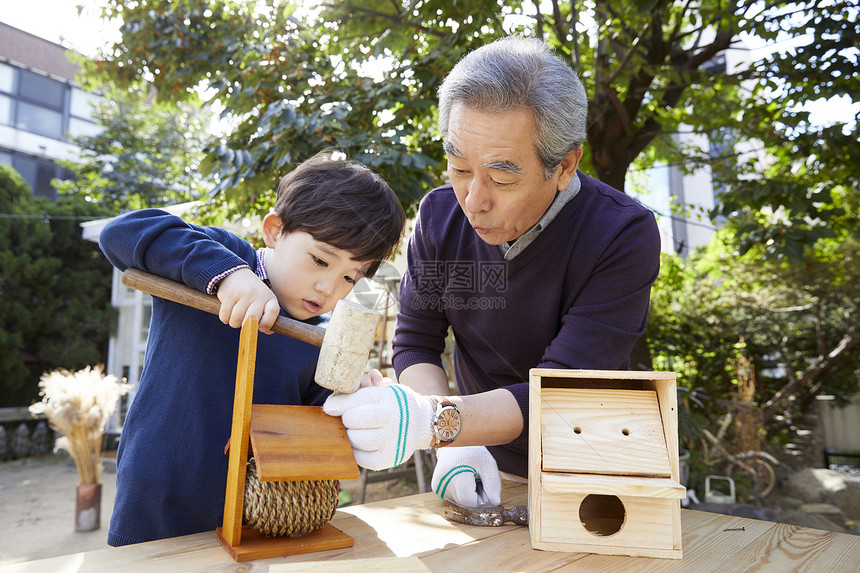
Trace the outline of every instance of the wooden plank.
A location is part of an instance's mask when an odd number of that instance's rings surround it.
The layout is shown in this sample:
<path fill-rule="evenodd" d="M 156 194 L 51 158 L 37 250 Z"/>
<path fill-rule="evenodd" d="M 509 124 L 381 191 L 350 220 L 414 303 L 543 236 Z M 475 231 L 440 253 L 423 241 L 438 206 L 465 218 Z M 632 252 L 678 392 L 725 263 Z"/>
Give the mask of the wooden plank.
<path fill-rule="evenodd" d="M 277 564 L 269 566 L 269 573 L 330 573 L 334 571 L 348 571 L 352 573 L 419 573 L 431 571 L 416 555 L 411 557 L 389 557 L 343 560 L 335 560 L 316 563 L 307 562 L 287 564 Z"/>
<path fill-rule="evenodd" d="M 656 392 L 648 390 L 583 389 L 569 388 L 544 388 L 541 392 L 541 443 L 543 471 L 671 477 L 671 471 Z"/>
<path fill-rule="evenodd" d="M 828 572 L 860 569 L 860 537 L 855 536 L 851 539 L 837 533 L 819 531 L 786 524 L 777 524 L 765 534 L 758 537 L 755 542 L 747 546 L 744 552 L 731 555 L 725 560 L 725 566 L 733 570 L 748 569 L 754 565 L 765 571 L 824 571 Z"/>
<path fill-rule="evenodd" d="M 241 544 L 232 545 L 228 543 L 220 528 L 215 531 L 220 542 L 235 561 L 239 562 L 310 553 L 342 548 L 351 547 L 354 543 L 353 539 L 327 522 L 319 531 L 300 537 L 267 537 L 258 531 L 248 526 L 242 526 Z"/>
<path fill-rule="evenodd" d="M 222 537 L 229 546 L 238 546 L 241 540 L 246 468 L 249 438 L 249 431 L 254 380 L 258 326 L 258 321 L 253 317 L 249 317 L 242 326 L 238 354 L 234 403 L 230 443 L 227 483 L 222 529 Z"/>
<path fill-rule="evenodd" d="M 318 480 L 357 479 L 360 474 L 344 427 L 339 418 L 326 415 L 321 407 L 309 406 L 253 404 L 250 425 L 251 441 L 260 481 Z"/>
<path fill-rule="evenodd" d="M 541 539 L 541 526 L 542 518 L 541 513 L 540 494 L 542 490 L 542 478 L 543 456 L 541 448 L 542 389 L 542 379 L 541 375 L 542 369 L 530 369 L 529 403 L 528 478 L 529 482 L 528 493 L 528 504 L 529 522 L 528 526 L 531 539 Z"/>
<path fill-rule="evenodd" d="M 678 416 L 676 374 L 672 372 L 666 372 L 664 377 L 655 379 L 646 383 L 647 387 L 652 388 L 657 394 L 667 447 L 672 480 L 680 483 L 680 468 L 679 461 L 680 449 L 678 431 Z M 674 508 L 673 513 L 673 535 L 678 544 L 676 548 L 681 549 L 682 532 L 681 527 L 681 520 L 679 508 Z"/>
<path fill-rule="evenodd" d="M 607 495 L 639 497 L 650 497 L 666 499 L 682 499 L 686 497 L 686 487 L 668 478 L 647 478 L 631 476 L 611 476 L 580 474 L 554 473 L 544 472 L 542 476 L 542 484 L 543 490 L 552 493 L 589 493 Z"/>
<path fill-rule="evenodd" d="M 221 547 L 212 531 L 117 548 L 110 548 L 3 566 L 3 573 L 41 573 L 45 571 L 74 571 L 81 573 L 156 571 L 160 573 L 226 573 L 231 572 L 266 573 L 274 564 L 287 563 L 300 567 L 323 562 L 334 571 L 351 569 L 340 566 L 356 559 L 385 558 L 416 556 L 433 571 L 459 573 L 466 571 L 551 571 L 555 572 L 600 571 L 610 573 L 641 571 L 712 573 L 778 571 L 825 571 L 829 573 L 856 573 L 860 537 L 693 510 L 682 510 L 684 551 L 682 560 L 660 560 L 570 552 L 532 550 L 527 529 L 519 526 L 477 527 L 449 523 L 442 518 L 443 504 L 435 494 L 427 493 L 348 508 L 355 516 L 338 509 L 332 524 L 355 539 L 354 547 L 247 562 L 237 565 Z M 526 486 L 503 482 L 502 501 L 505 506 L 521 504 L 526 496 Z"/>
<path fill-rule="evenodd" d="M 369 535 L 372 540 L 383 543 L 391 554 L 398 556 L 418 555 L 420 557 L 450 547 L 471 543 L 478 539 L 498 533 L 494 527 L 478 527 L 474 533 L 449 522 L 443 515 L 443 502 L 436 494 L 428 493 L 413 497 L 416 503 L 404 503 L 404 499 L 394 499 L 376 503 L 346 507 L 338 511 L 353 515 L 371 527 L 356 536 L 356 547 L 363 547 L 364 539 L 358 535 Z M 344 526 L 344 530 L 352 534 L 354 532 Z"/>
<path fill-rule="evenodd" d="M 663 377 L 647 381 L 645 385 L 648 389 L 655 391 L 658 399 L 658 405 L 663 426 L 669 456 L 671 472 L 671 478 L 676 481 L 680 481 L 677 401 L 677 386 L 674 372 L 663 372 Z"/>
<path fill-rule="evenodd" d="M 565 378 L 573 380 L 578 379 L 603 379 L 609 381 L 632 380 L 673 380 L 677 377 L 674 372 L 658 371 L 624 371 L 602 370 L 572 369 L 560 369 L 536 368 L 529 371 L 535 376 L 543 378 Z"/>
<path fill-rule="evenodd" d="M 479 542 L 447 548 L 421 558 L 432 571 L 452 571 L 455 563 L 457 571 L 475 573 L 489 571 L 521 572 L 552 571 L 570 563 L 573 571 L 583 571 L 575 567 L 586 554 L 560 551 L 547 551 L 531 549 L 528 530 L 525 526 L 492 527 L 463 526 L 468 534 L 471 530 L 494 529 L 494 535 L 481 538 Z"/>

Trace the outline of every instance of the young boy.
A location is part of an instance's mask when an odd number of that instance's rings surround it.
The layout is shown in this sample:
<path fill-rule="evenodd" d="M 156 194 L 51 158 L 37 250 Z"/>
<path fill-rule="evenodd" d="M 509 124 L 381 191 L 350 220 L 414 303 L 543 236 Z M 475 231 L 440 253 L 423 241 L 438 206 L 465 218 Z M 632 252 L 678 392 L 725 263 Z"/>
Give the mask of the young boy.
<path fill-rule="evenodd" d="M 246 241 L 223 229 L 191 225 L 163 211 L 152 209 L 125 214 L 111 221 L 100 234 L 100 247 L 111 263 L 122 271 L 131 266 L 218 296 L 221 302 L 220 316 L 154 297 L 146 357 L 138 389 L 125 421 L 117 457 L 117 492 L 107 543 L 117 546 L 216 529 L 222 523 L 228 459 L 224 452 L 231 428 L 239 329 L 247 316 L 257 317 L 260 331 L 267 334 L 280 312 L 311 324 L 325 324 L 325 317 L 362 276 L 373 276 L 382 260 L 392 255 L 402 235 L 406 217 L 395 195 L 382 178 L 356 162 L 333 160 L 329 154 L 320 154 L 306 161 L 280 181 L 274 211 L 263 218 L 262 233 L 266 247 L 255 251 Z M 258 339 L 254 403 L 321 405 L 329 392 L 313 383 L 319 348 L 274 333 Z"/>

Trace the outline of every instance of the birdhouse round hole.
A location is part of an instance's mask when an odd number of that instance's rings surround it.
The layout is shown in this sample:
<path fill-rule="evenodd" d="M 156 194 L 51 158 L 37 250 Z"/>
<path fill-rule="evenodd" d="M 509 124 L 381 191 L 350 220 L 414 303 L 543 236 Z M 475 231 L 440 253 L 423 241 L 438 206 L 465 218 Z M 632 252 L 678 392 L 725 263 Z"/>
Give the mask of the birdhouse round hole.
<path fill-rule="evenodd" d="M 579 515 L 581 523 L 587 531 L 597 536 L 609 536 L 619 532 L 625 521 L 626 511 L 620 499 L 614 495 L 590 494 L 583 499 L 580 505 Z"/>

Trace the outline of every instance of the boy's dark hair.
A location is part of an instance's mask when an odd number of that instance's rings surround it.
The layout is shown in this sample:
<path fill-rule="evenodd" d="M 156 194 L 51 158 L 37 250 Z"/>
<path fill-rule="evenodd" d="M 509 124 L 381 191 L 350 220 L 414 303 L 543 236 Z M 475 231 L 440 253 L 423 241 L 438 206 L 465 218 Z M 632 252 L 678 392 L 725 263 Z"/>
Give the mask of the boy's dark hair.
<path fill-rule="evenodd" d="M 350 252 L 357 261 L 373 261 L 365 276 L 372 277 L 382 262 L 393 255 L 402 237 L 405 224 L 405 214 L 394 192 L 381 177 L 362 164 L 351 160 L 334 159 L 330 151 L 319 153 L 300 164 L 280 181 L 274 210 L 282 222 L 284 233 L 299 231 L 307 232 L 317 240 Z"/>

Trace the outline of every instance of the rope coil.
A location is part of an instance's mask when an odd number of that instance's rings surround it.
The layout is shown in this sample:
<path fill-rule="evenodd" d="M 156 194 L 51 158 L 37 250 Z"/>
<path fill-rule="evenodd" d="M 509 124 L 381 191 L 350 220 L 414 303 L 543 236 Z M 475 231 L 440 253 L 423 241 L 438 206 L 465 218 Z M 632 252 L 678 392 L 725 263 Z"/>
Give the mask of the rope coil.
<path fill-rule="evenodd" d="M 270 537 L 287 536 L 298 537 L 310 534 L 320 529 L 334 516 L 338 504 L 339 480 L 318 480 L 263 482 L 259 479 L 254 458 L 248 461 L 245 487 L 244 508 L 244 523 Z"/>

